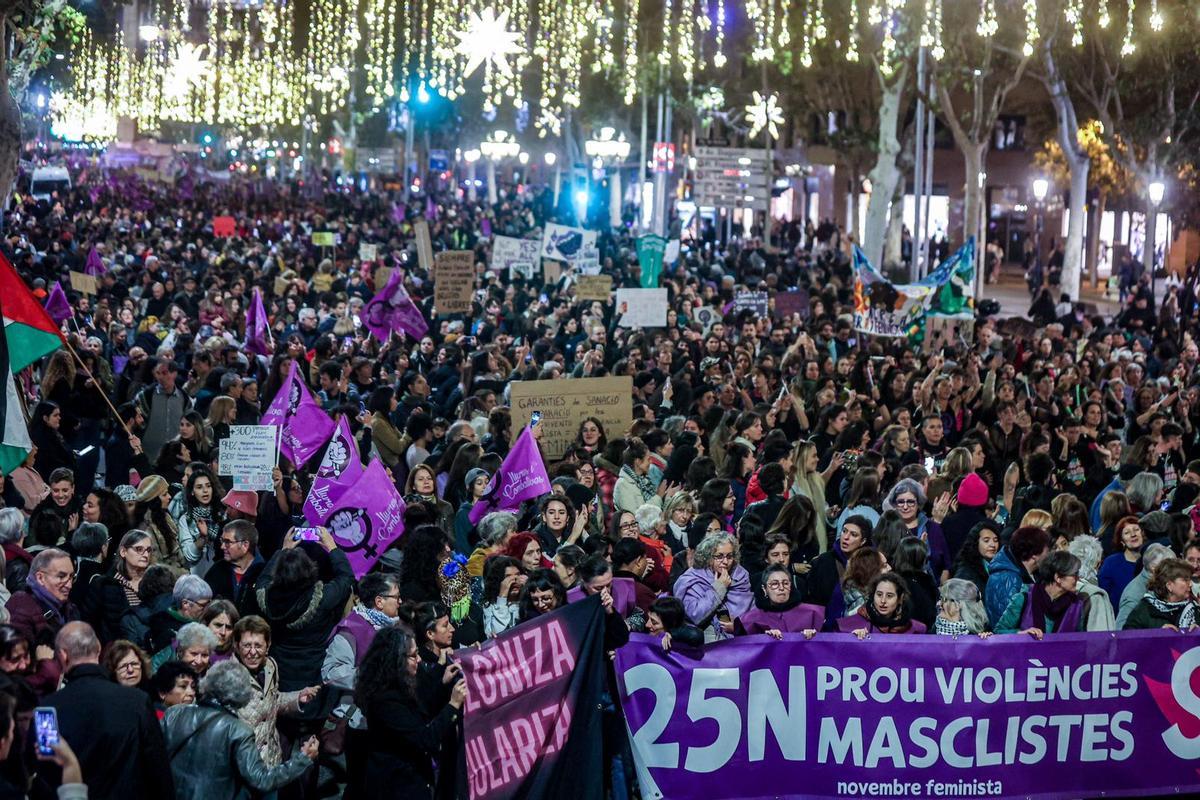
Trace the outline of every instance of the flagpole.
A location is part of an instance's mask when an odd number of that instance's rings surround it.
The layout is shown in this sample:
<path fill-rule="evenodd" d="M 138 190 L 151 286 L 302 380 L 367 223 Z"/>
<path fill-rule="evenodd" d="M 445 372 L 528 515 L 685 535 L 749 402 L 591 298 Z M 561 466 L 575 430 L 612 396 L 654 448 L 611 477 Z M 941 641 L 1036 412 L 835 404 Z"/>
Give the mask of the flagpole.
<path fill-rule="evenodd" d="M 63 337 L 63 341 L 66 348 L 71 352 L 79 366 L 96 387 L 99 393 L 112 412 L 113 416 L 125 431 L 128 436 L 132 436 L 133 433 L 128 426 L 122 419 L 98 381 L 85 364 L 77 352 L 70 343 L 67 337 Z"/>

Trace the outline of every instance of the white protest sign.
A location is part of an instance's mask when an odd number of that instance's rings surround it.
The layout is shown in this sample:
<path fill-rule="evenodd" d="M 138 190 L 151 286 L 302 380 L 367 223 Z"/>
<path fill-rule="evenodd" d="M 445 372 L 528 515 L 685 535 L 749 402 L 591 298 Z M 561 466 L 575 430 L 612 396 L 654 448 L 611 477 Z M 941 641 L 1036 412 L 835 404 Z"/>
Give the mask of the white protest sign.
<path fill-rule="evenodd" d="M 536 239 L 522 239 L 497 235 L 493 240 L 491 256 L 491 266 L 494 271 L 507 270 L 510 281 L 519 274 L 527 280 L 532 279 L 540 262 L 541 254 L 541 241 Z"/>
<path fill-rule="evenodd" d="M 361 243 L 359 250 L 359 257 L 361 261 L 374 262 L 378 257 L 379 244 L 371 243 Z"/>
<path fill-rule="evenodd" d="M 668 294 L 667 288 L 622 288 L 617 290 L 615 300 L 618 312 L 622 315 L 619 323 L 621 327 L 631 328 L 642 327 L 661 327 L 666 325 Z"/>
<path fill-rule="evenodd" d="M 233 490 L 265 491 L 272 489 L 272 472 L 278 461 L 279 425 L 242 425 L 230 427 L 230 436 L 220 441 L 218 475 L 233 477 Z"/>
<path fill-rule="evenodd" d="M 541 244 L 541 257 L 565 262 L 584 274 L 597 274 L 600 269 L 599 249 L 597 244 L 598 236 L 597 232 L 548 222 L 545 228 Z"/>

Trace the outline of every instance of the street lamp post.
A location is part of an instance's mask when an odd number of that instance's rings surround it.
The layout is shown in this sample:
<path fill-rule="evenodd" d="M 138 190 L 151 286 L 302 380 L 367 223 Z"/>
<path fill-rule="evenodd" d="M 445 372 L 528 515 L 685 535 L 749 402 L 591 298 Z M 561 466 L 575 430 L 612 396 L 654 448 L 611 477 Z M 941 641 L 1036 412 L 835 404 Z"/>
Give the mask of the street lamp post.
<path fill-rule="evenodd" d="M 1152 302 L 1156 302 L 1156 257 L 1157 219 L 1158 209 L 1164 198 L 1166 186 L 1161 180 L 1157 178 L 1147 186 L 1149 206 L 1145 228 L 1146 232 L 1146 241 L 1144 247 L 1144 263 L 1151 276 L 1151 294 Z"/>
<path fill-rule="evenodd" d="M 596 137 L 585 142 L 584 147 L 586 155 L 597 160 L 601 166 L 608 165 L 614 167 L 609 174 L 610 197 L 609 208 L 611 227 L 620 227 L 623 194 L 620 174 L 621 166 L 631 151 L 631 146 L 623 134 L 617 135 L 614 128 L 606 126 L 597 133 Z"/>
<path fill-rule="evenodd" d="M 504 158 L 517 157 L 521 151 L 520 144 L 504 130 L 496 130 L 489 138 L 480 144 L 479 150 L 487 159 L 486 168 L 488 184 L 488 200 L 490 205 L 495 205 L 498 201 L 498 194 L 496 182 L 495 167 L 496 162 Z"/>
<path fill-rule="evenodd" d="M 463 158 L 468 166 L 467 192 L 468 200 L 472 203 L 476 202 L 477 198 L 476 179 L 476 164 L 482 155 L 480 149 L 472 149 L 463 153 Z"/>
<path fill-rule="evenodd" d="M 553 193 L 553 207 L 557 208 L 561 183 L 561 165 L 558 164 L 558 158 L 556 153 L 549 151 L 544 154 L 544 160 L 547 167 L 554 166 Z"/>
<path fill-rule="evenodd" d="M 1049 184 L 1047 180 L 1043 178 L 1034 179 L 1032 186 L 1035 202 L 1035 264 L 1040 272 L 1042 254 L 1041 247 L 1041 237 L 1044 219 L 1043 215 L 1044 209 L 1044 202 L 1048 194 Z M 1045 279 L 1043 274 L 1042 278 L 1043 284 Z"/>

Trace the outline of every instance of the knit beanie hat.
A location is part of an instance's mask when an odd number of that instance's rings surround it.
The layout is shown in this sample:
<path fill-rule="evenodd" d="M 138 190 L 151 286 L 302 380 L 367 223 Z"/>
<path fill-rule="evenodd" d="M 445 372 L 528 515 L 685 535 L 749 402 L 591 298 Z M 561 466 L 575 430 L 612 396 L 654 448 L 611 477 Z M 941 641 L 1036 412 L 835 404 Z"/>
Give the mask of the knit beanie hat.
<path fill-rule="evenodd" d="M 989 493 L 987 485 L 977 474 L 972 472 L 963 479 L 958 489 L 957 499 L 960 506 L 977 507 L 984 507 L 988 501 Z"/>

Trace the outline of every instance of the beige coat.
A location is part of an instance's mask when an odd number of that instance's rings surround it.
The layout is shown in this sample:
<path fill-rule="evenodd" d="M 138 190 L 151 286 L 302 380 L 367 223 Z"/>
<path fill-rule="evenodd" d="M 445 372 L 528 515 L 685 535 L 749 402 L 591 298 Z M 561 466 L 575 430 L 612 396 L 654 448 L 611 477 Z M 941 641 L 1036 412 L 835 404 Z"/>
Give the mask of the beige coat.
<path fill-rule="evenodd" d="M 279 715 L 295 713 L 299 708 L 299 692 L 280 693 L 278 686 L 277 664 L 273 658 L 268 657 L 262 669 L 262 686 L 257 679 L 253 681 L 254 698 L 238 712 L 238 717 L 253 729 L 256 746 L 264 763 L 269 768 L 283 764 L 281 745 L 276 720 Z"/>

